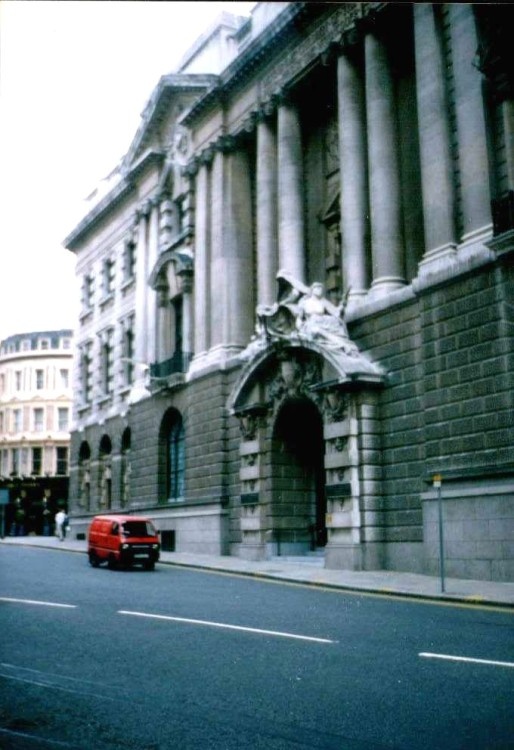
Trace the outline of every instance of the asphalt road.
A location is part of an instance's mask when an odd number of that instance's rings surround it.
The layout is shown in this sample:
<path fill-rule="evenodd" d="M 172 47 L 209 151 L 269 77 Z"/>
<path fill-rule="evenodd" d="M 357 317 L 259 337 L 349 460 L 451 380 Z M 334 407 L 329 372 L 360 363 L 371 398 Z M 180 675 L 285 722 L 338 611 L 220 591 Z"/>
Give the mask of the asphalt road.
<path fill-rule="evenodd" d="M 0 550 L 0 749 L 5 750 L 42 750 L 58 748 L 89 750 L 242 750 L 289 750 L 307 748 L 351 750 L 438 748 L 480 749 L 514 748 L 514 612 L 351 594 L 157 565 L 156 572 L 90 569 L 84 554 L 3 546 Z"/>

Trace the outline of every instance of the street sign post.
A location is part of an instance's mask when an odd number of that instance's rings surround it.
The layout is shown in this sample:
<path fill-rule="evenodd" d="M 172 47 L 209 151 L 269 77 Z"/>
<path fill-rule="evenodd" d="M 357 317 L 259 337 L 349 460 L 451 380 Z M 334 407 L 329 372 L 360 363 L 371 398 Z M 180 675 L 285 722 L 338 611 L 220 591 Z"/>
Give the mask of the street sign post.
<path fill-rule="evenodd" d="M 439 537 L 440 576 L 441 582 L 441 592 L 445 592 L 444 542 L 443 518 L 442 505 L 442 475 L 436 473 L 433 477 L 433 486 L 437 489 L 438 499 L 438 515 Z"/>

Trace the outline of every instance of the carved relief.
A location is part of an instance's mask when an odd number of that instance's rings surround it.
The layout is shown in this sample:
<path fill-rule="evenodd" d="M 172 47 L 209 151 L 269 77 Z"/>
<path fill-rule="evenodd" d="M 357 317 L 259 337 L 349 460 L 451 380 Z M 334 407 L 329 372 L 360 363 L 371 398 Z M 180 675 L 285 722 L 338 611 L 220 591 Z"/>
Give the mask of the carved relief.
<path fill-rule="evenodd" d="M 328 390 L 323 395 L 323 411 L 327 421 L 330 423 L 343 421 L 342 420 L 346 417 L 348 408 L 349 399 L 347 394 L 337 390 Z"/>

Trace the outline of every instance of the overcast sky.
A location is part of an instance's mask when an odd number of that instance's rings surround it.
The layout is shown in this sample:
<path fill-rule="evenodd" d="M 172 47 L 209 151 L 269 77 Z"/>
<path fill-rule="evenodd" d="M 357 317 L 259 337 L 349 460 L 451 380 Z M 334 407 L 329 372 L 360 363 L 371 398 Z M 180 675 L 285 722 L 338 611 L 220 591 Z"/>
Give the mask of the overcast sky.
<path fill-rule="evenodd" d="M 61 243 L 84 213 L 83 200 L 102 178 L 108 174 L 127 150 L 139 124 L 140 114 L 160 76 L 175 70 L 184 53 L 222 10 L 246 16 L 255 2 L 185 2 L 68 0 L 0 0 L 0 340 L 20 332 L 76 327 L 79 293 L 74 271 L 75 258 Z"/>

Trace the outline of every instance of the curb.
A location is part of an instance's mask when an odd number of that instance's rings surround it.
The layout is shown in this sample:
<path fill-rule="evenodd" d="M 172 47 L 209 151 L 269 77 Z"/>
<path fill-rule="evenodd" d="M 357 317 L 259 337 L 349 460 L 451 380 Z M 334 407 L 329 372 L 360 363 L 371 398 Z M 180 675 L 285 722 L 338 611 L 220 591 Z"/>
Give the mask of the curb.
<path fill-rule="evenodd" d="M 454 605 L 500 609 L 507 611 L 514 611 L 514 603 L 489 599 L 481 595 L 456 595 L 445 593 L 436 594 L 411 592 L 388 588 L 366 587 L 360 587 L 348 584 L 318 581 L 302 580 L 282 573 L 276 575 L 269 573 L 240 570 L 190 562 L 177 562 L 160 559 L 159 564 L 188 569 L 205 571 L 213 573 L 251 578 L 264 581 L 283 582 L 293 585 L 344 592 L 356 595 L 368 596 L 378 596 L 385 598 L 408 600 L 437 604 Z M 49 546 L 32 543 L 28 540 L 16 544 L 20 546 L 62 552 L 69 552 L 77 554 L 87 554 L 87 549 L 76 549 L 64 546 Z M 4 541 L 0 538 L 0 544 Z"/>

